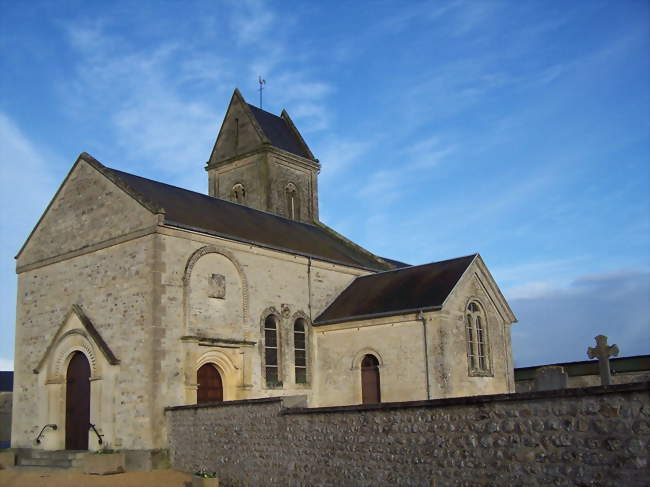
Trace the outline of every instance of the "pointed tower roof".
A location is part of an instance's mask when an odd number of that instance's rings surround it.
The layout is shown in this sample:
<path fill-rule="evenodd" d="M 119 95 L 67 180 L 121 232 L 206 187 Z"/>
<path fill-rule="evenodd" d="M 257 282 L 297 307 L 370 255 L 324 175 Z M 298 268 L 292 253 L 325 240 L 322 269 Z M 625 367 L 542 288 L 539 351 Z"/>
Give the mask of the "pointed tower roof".
<path fill-rule="evenodd" d="M 282 117 L 278 116 L 254 106 L 250 104 L 247 104 L 252 114 L 268 140 L 274 146 L 305 158 L 314 159 L 313 155 L 288 116 L 286 110 L 283 110 Z"/>
<path fill-rule="evenodd" d="M 209 164 L 216 163 L 264 146 L 270 146 L 317 163 L 317 161 L 285 110 L 278 116 L 247 103 L 239 90 L 235 88 L 210 158 Z"/>

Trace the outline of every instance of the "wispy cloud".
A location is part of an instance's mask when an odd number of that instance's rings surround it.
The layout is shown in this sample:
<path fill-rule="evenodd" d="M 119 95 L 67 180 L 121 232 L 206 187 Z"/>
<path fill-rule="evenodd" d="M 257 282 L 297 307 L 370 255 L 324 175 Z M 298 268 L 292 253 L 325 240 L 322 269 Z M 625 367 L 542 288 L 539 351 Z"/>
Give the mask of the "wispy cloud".
<path fill-rule="evenodd" d="M 622 355 L 646 354 L 650 352 L 650 316 L 647 312 L 647 305 L 650 294 L 650 271 L 619 271 L 594 275 L 585 275 L 564 286 L 558 286 L 529 283 L 527 294 L 521 291 L 520 296 L 510 299 L 510 303 L 519 320 L 518 324 L 513 325 L 513 348 L 517 365 L 521 366 L 566 361 L 586 360 L 586 348 L 593 345 L 595 334 L 606 334 L 610 339 L 610 343 L 618 343 Z"/>
<path fill-rule="evenodd" d="M 579 271 L 581 266 L 589 257 L 585 255 L 581 258 L 568 258 L 533 260 L 520 264 L 504 266 L 494 266 L 491 271 L 504 288 L 506 295 L 510 298 L 524 298 L 528 296 L 538 297 L 540 291 L 568 284 Z"/>
<path fill-rule="evenodd" d="M 439 135 L 434 135 L 423 139 L 417 142 L 406 151 L 407 157 L 405 166 L 408 170 L 416 170 L 429 169 L 441 163 L 458 150 L 455 144 L 446 144 Z"/>
<path fill-rule="evenodd" d="M 2 190 L 0 192 L 0 231 L 2 245 L 14 245 L 13 251 L 17 252 L 26 235 L 25 230 L 29 230 L 36 222 L 52 196 L 59 182 L 55 173 L 59 167 L 59 161 L 44 149 L 38 150 L 12 119 L 0 111 L 0 182 Z"/>
<path fill-rule="evenodd" d="M 168 175 L 178 178 L 179 183 L 194 189 L 202 189 L 205 185 L 199 171 L 188 171 L 200 166 L 209 157 L 208 148 L 216 135 L 218 115 L 214 109 L 195 95 L 202 90 L 194 90 L 194 96 L 181 89 L 187 82 L 209 82 L 224 86 L 228 83 L 229 73 L 216 71 L 220 60 L 214 56 L 200 57 L 175 41 L 149 49 L 137 49 L 123 43 L 120 38 L 106 33 L 100 24 L 84 28 L 74 24 L 67 29 L 71 43 L 78 51 L 81 57 L 74 89 L 67 97 L 76 100 L 78 112 L 85 113 L 85 106 L 93 106 L 106 114 L 115 133 L 114 138 L 121 153 L 125 154 L 131 165 L 137 165 L 142 159 L 153 162 L 152 170 L 162 170 Z M 114 165 L 119 161 L 103 161 Z"/>
<path fill-rule="evenodd" d="M 274 13 L 268 8 L 266 3 L 259 0 L 238 0 L 228 2 L 232 13 L 230 19 L 230 26 L 233 33 L 240 43 L 248 45 L 266 40 L 269 32 L 274 23 L 275 17 Z"/>
<path fill-rule="evenodd" d="M 376 202 L 381 205 L 387 205 L 394 201 L 399 195 L 401 171 L 397 169 L 384 169 L 375 171 L 369 175 L 366 181 L 360 189 L 359 195 L 362 199 Z M 400 186 L 404 185 L 403 178 Z"/>
<path fill-rule="evenodd" d="M 340 136 L 320 138 L 321 143 L 311 148 L 317 155 L 322 166 L 321 179 L 326 180 L 330 180 L 338 175 L 342 172 L 353 170 L 359 164 L 364 161 L 366 155 L 374 146 L 374 142 L 370 140 L 363 140 L 363 141 L 348 139 Z"/>
<path fill-rule="evenodd" d="M 0 369 L 8 369 L 11 362 L 8 358 L 13 354 L 13 335 L 15 319 L 16 288 L 15 265 L 14 258 L 53 195 L 63 174 L 59 173 L 61 165 L 58 159 L 43 148 L 39 150 L 10 117 L 0 111 L 0 272 L 3 282 L 0 286 L 0 309 L 4 310 L 0 327 L 7 333 L 0 342 Z"/>
<path fill-rule="evenodd" d="M 61 89 L 75 116 L 85 118 L 91 105 L 95 114 L 102 113 L 114 132 L 106 137 L 105 148 L 108 155 L 120 155 L 119 165 L 128 170 L 135 170 L 144 161 L 149 161 L 150 176 L 170 178 L 180 185 L 202 191 L 205 187 L 205 175 L 198 170 L 209 157 L 209 150 L 217 134 L 223 101 L 235 86 L 242 73 L 250 72 L 253 80 L 259 74 L 273 77 L 266 89 L 272 94 L 273 106 L 290 105 L 292 117 L 301 123 L 301 130 L 305 132 L 321 130 L 329 125 L 329 115 L 322 102 L 333 89 L 327 82 L 312 81 L 306 72 L 287 65 L 295 51 L 289 54 L 282 36 L 270 36 L 256 55 L 251 56 L 247 46 L 254 44 L 271 29 L 276 27 L 276 16 L 266 5 L 256 1 L 233 3 L 226 22 L 232 28 L 243 47 L 237 48 L 221 44 L 199 28 L 188 42 L 180 34 L 153 45 L 136 45 L 112 31 L 110 20 L 88 23 L 76 22 L 65 25 L 65 30 L 70 44 L 78 55 L 79 60 L 74 84 Z M 115 165 L 117 161 L 104 161 Z"/>
<path fill-rule="evenodd" d="M 13 371 L 14 369 L 14 364 L 13 359 L 6 358 L 2 357 L 0 357 L 0 371 Z"/>

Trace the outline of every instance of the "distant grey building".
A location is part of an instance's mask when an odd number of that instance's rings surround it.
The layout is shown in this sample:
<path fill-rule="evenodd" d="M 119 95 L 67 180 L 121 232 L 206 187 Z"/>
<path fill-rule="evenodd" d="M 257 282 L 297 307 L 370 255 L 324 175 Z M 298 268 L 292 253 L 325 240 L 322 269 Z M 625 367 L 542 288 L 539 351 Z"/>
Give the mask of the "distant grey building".
<path fill-rule="evenodd" d="M 10 447 L 11 433 L 12 401 L 13 381 L 13 371 L 0 371 L 0 449 Z"/>

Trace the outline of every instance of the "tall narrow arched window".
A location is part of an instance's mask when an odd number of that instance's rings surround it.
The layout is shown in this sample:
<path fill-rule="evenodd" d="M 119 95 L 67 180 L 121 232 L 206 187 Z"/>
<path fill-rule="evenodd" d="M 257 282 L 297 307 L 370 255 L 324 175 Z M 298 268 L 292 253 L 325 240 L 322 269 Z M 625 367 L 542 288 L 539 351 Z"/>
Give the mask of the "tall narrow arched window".
<path fill-rule="evenodd" d="M 294 357 L 295 379 L 295 384 L 305 384 L 308 382 L 307 377 L 307 334 L 306 321 L 302 318 L 298 318 L 294 324 Z"/>
<path fill-rule="evenodd" d="M 245 203 L 246 197 L 246 192 L 245 188 L 242 183 L 238 183 L 233 186 L 231 193 L 231 197 L 232 201 L 242 204 Z"/>
<path fill-rule="evenodd" d="M 294 219 L 299 219 L 300 212 L 299 203 L 299 197 L 297 188 L 294 183 L 288 183 L 285 189 L 286 198 L 287 204 L 287 214 L 289 218 Z"/>
<path fill-rule="evenodd" d="M 362 400 L 362 404 L 372 404 L 381 402 L 381 395 L 379 367 L 379 363 L 376 357 L 370 354 L 365 355 L 361 363 Z"/>
<path fill-rule="evenodd" d="M 281 385 L 279 371 L 279 351 L 278 328 L 277 319 L 273 314 L 266 317 L 264 324 L 264 336 L 265 360 L 264 364 L 265 368 L 265 378 L 267 386 L 276 386 Z"/>
<path fill-rule="evenodd" d="M 468 304 L 466 312 L 467 350 L 470 375 L 485 375 L 489 373 L 489 359 L 487 337 L 487 325 L 484 314 L 480 306 L 477 302 L 473 301 Z"/>

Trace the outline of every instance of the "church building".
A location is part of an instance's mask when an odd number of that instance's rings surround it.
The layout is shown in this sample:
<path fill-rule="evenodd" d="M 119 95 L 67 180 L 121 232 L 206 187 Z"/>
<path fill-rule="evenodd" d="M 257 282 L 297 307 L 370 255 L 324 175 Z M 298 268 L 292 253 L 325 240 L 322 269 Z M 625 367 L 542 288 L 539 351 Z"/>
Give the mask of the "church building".
<path fill-rule="evenodd" d="M 12 440 L 12 448 L 59 450 L 96 450 L 102 446 L 132 452 L 167 448 L 164 407 L 280 396 L 304 396 L 310 407 L 418 400 L 515 392 L 510 327 L 515 317 L 479 254 L 414 266 L 378 256 L 338 234 L 319 220 L 318 177 L 321 166 L 285 110 L 279 117 L 251 105 L 235 90 L 206 166 L 209 195 L 197 193 L 107 167 L 84 152 L 80 155 L 16 257 L 18 282 Z"/>

